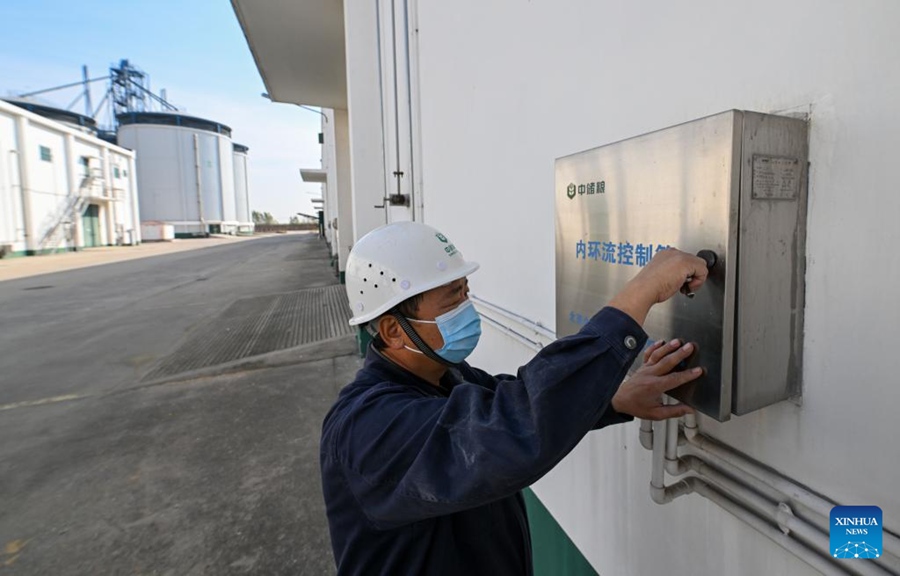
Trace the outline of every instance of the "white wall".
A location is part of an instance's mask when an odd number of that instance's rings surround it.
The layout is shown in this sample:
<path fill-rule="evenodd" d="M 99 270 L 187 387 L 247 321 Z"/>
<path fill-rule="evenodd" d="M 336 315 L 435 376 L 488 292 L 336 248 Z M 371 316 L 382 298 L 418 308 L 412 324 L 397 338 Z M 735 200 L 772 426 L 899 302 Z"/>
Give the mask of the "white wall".
<path fill-rule="evenodd" d="M 890 0 L 758 2 L 751 5 L 716 1 L 681 3 L 654 1 L 481 2 L 462 0 L 452 3 L 418 2 L 422 141 L 427 222 L 446 232 L 467 257 L 483 264 L 470 283 L 476 295 L 551 327 L 555 325 L 553 189 L 554 158 L 732 108 L 765 112 L 798 111 L 809 113 L 811 134 L 806 327 L 802 407 L 785 402 L 721 425 L 703 419 L 703 430 L 840 503 L 881 505 L 888 528 L 900 529 L 900 448 L 894 438 L 900 391 L 891 357 L 900 317 L 896 296 L 900 270 L 892 249 L 900 240 L 896 221 L 900 206 L 894 175 L 895 157 L 900 147 L 900 113 L 895 105 L 900 88 L 900 4 Z M 649 457 L 638 445 L 636 424 L 593 434 L 534 490 L 602 575 L 814 573 L 811 569 L 702 498 L 691 495 L 662 508 L 648 497 Z M 511 371 L 531 354 L 504 342 L 506 337 L 489 327 L 472 361 L 494 371 Z M 696 558 L 703 558 L 707 566 L 690 568 Z"/>
<path fill-rule="evenodd" d="M 28 164 L 30 173 L 29 186 L 31 197 L 31 219 L 36 242 L 40 242 L 60 216 L 59 212 L 69 192 L 63 134 L 50 128 L 38 125 L 31 125 L 27 148 L 19 153 L 28 154 Z M 41 147 L 49 148 L 51 154 L 50 161 L 42 160 L 40 152 Z"/>
<path fill-rule="evenodd" d="M 139 217 L 135 212 L 136 204 L 132 205 L 131 199 L 137 195 L 134 186 L 132 162 L 133 157 L 115 152 L 109 152 L 109 158 L 112 166 L 118 168 L 119 176 L 116 178 L 114 170 L 111 182 L 114 196 L 119 200 L 110 204 L 111 216 L 114 227 L 112 239 L 114 243 L 137 243 L 140 230 Z"/>
<path fill-rule="evenodd" d="M 322 187 L 322 194 L 324 199 L 325 235 L 330 246 L 331 256 L 336 257 L 338 253 L 338 236 L 336 227 L 338 212 L 338 177 L 336 161 L 335 128 L 335 114 L 333 109 L 323 109 L 322 129 L 324 136 L 324 142 L 322 154 L 322 167 L 326 172 L 326 182 Z"/>
<path fill-rule="evenodd" d="M 336 187 L 337 203 L 337 230 L 335 243 L 337 250 L 339 273 L 343 274 L 346 269 L 346 264 L 349 253 L 354 243 L 353 222 L 352 185 L 348 110 L 335 109 L 330 119 L 333 123 L 334 138 L 335 180 L 329 179 L 329 184 Z"/>
<path fill-rule="evenodd" d="M 384 205 L 387 192 L 386 183 L 386 151 L 384 143 L 383 100 L 381 91 L 382 81 L 379 75 L 379 39 L 377 13 L 377 3 L 369 0 L 344 0 L 346 50 L 348 106 L 350 138 L 350 155 L 352 164 L 353 216 L 354 237 L 358 239 L 373 229 L 386 223 L 386 209 L 375 207 Z"/>
<path fill-rule="evenodd" d="M 17 252 L 25 250 L 25 232 L 21 202 L 21 190 L 19 186 L 17 148 L 15 135 L 16 131 L 15 117 L 10 113 L 0 109 L 0 245 L 12 246 L 12 250 Z"/>

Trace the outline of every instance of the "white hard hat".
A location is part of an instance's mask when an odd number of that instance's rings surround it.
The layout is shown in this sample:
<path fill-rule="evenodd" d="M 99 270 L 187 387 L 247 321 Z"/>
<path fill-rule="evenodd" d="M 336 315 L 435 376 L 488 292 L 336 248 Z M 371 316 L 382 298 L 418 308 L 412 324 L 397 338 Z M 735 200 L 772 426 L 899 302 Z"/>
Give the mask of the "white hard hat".
<path fill-rule="evenodd" d="M 464 277 L 478 269 L 478 263 L 465 261 L 462 255 L 444 235 L 430 226 L 416 222 L 404 221 L 383 226 L 368 233 L 353 246 L 347 262 L 345 278 L 347 293 L 353 316 L 349 325 L 358 325 L 374 319 L 408 298 Z"/>

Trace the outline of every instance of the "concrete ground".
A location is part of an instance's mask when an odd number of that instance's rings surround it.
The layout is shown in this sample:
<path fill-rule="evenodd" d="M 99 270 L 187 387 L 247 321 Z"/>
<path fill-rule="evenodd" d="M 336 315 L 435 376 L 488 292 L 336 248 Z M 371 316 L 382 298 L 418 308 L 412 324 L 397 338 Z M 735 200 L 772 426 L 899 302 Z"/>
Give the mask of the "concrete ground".
<path fill-rule="evenodd" d="M 79 251 L 45 255 L 40 257 L 21 257 L 0 259 L 0 281 L 23 278 L 44 274 L 130 260 L 235 243 L 259 238 L 252 236 L 215 235 L 208 238 L 188 239 L 178 239 L 168 242 L 147 242 L 136 246 L 84 248 Z"/>
<path fill-rule="evenodd" d="M 307 318 L 286 304 L 296 294 L 339 293 L 324 244 L 313 235 L 279 235 L 103 265 L 0 282 L 0 513 L 0 575 L 139 574 L 327 574 L 334 572 L 318 472 L 318 443 L 322 418 L 339 391 L 360 366 L 353 337 L 347 334 L 278 351 L 286 339 L 268 339 L 258 332 L 286 330 Z M 238 340 L 247 339 L 276 350 L 249 356 L 254 347 L 234 347 L 234 360 L 158 379 L 159 367 L 205 338 L 215 344 L 225 331 L 236 326 Z M 252 324 L 238 313 L 261 303 L 268 307 L 265 322 Z"/>

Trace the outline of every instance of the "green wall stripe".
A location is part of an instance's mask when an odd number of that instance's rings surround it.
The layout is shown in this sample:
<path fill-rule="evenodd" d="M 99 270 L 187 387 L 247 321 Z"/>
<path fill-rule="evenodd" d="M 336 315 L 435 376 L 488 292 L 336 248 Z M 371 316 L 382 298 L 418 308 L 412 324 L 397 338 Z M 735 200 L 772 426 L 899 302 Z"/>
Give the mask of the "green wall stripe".
<path fill-rule="evenodd" d="M 528 514 L 532 543 L 535 576 L 598 576 L 598 574 L 531 489 L 524 489 L 523 494 Z"/>

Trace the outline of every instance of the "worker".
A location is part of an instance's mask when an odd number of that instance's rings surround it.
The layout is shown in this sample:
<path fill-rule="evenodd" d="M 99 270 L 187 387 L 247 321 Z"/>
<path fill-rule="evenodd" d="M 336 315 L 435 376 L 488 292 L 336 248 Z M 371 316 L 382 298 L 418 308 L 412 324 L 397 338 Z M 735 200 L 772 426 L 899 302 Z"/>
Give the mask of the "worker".
<path fill-rule="evenodd" d="M 362 367 L 325 417 L 321 442 L 321 468 L 324 496 L 338 575 L 532 575 L 531 542 L 522 491 L 552 469 L 589 431 L 638 418 L 657 420 L 681 416 L 691 411 L 686 405 L 662 405 L 662 393 L 700 377 L 701 369 L 673 371 L 695 348 L 688 342 L 655 343 L 644 352 L 645 365 L 623 384 L 624 377 L 648 340 L 641 326 L 651 307 L 670 298 L 683 288 L 694 291 L 704 283 L 708 271 L 704 260 L 674 249 L 661 251 L 577 333 L 549 344 L 514 375 L 491 375 L 464 362 L 481 336 L 480 317 L 469 298 L 468 275 L 478 270 L 445 235 L 422 223 L 400 222 L 378 228 L 357 241 L 347 260 L 346 288 L 352 312 L 351 326 L 368 324 L 374 336 Z"/>

